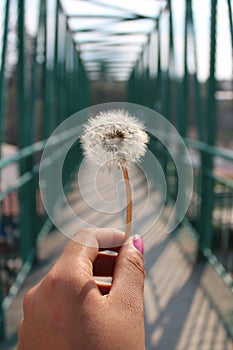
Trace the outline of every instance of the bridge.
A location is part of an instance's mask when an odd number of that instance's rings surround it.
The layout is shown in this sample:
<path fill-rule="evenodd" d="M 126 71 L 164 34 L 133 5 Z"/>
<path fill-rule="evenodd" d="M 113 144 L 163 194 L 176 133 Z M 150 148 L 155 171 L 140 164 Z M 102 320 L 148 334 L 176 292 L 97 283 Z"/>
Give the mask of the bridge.
<path fill-rule="evenodd" d="M 22 314 L 22 299 L 25 292 L 42 278 L 59 255 L 67 240 L 49 218 L 42 203 L 39 186 L 39 173 L 42 154 L 50 136 L 56 128 L 70 116 L 94 104 L 118 101 L 139 105 L 159 113 L 176 128 L 191 156 L 194 181 L 192 197 L 186 216 L 168 236 L 166 226 L 178 194 L 180 181 L 174 160 L 169 150 L 155 135 L 151 135 L 148 147 L 159 163 L 166 181 L 165 207 L 158 221 L 144 235 L 147 276 L 145 283 L 145 317 L 147 349 L 176 349 L 180 350 L 217 349 L 233 349 L 233 157 L 232 146 L 233 124 L 232 120 L 233 102 L 233 4 L 231 0 L 147 0 L 143 1 L 71 0 L 3 0 L 0 5 L 0 150 L 1 154 L 0 171 L 0 349 L 15 349 L 17 341 L 17 324 Z M 77 176 L 82 157 L 78 142 L 75 142 L 66 156 L 62 174 L 62 180 L 67 197 L 78 214 L 82 212 L 87 222 L 93 220 L 97 226 L 119 226 L 122 218 L 93 215 L 84 204 L 79 204 L 82 193 L 77 185 Z M 46 168 L 58 165 L 59 151 L 75 132 L 71 129 L 54 143 Z M 135 182 L 137 207 L 145 200 L 148 189 L 139 170 L 135 169 L 132 173 Z M 146 213 L 146 218 L 156 216 L 158 192 L 153 188 L 154 204 Z M 114 198 L 115 191 L 107 176 L 104 181 L 109 197 Z M 70 223 L 65 209 L 56 206 L 61 221 Z M 172 135 L 168 134 L 168 142 L 172 141 Z M 87 181 L 92 177 L 87 173 Z"/>

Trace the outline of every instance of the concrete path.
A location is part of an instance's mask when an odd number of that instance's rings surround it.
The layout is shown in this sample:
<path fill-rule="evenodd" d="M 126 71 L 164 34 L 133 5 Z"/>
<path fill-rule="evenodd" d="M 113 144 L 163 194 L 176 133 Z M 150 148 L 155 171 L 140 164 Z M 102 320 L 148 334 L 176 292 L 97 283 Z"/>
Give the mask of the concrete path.
<path fill-rule="evenodd" d="M 145 312 L 146 350 L 233 350 L 233 342 L 224 324 L 232 331 L 233 327 L 233 296 L 225 286 L 214 270 L 208 264 L 194 263 L 196 254 L 196 245 L 187 229 L 182 227 L 177 230 L 176 235 L 167 235 L 165 229 L 170 210 L 167 206 L 161 216 L 155 206 L 150 210 L 149 206 L 145 215 L 147 222 L 151 222 L 151 227 L 145 232 L 146 228 L 143 224 L 143 220 L 138 222 L 140 232 L 144 232 L 145 252 L 145 262 L 147 274 L 145 282 Z M 0 344 L 0 350 L 16 350 L 17 336 L 17 325 L 22 315 L 22 302 L 25 292 L 42 279 L 59 256 L 67 240 L 60 232 L 52 232 L 39 246 L 39 264 L 34 267 L 14 301 L 6 312 L 8 339 Z M 100 215 L 91 210 L 86 202 L 82 200 L 76 181 L 68 199 L 74 210 L 83 215 L 85 219 L 94 222 L 96 226 L 115 227 L 122 224 L 122 218 L 118 214 Z M 148 191 L 145 187 L 145 182 L 138 170 L 134 177 L 134 192 L 135 212 L 139 214 L 142 207 L 143 199 Z M 109 201 L 111 197 L 117 193 L 112 193 L 111 184 L 108 179 L 101 175 L 101 183 L 105 183 L 102 188 Z M 63 209 L 62 216 L 67 226 L 74 224 L 69 219 L 69 214 Z M 158 201 L 158 196 L 155 192 L 151 200 Z M 159 217 L 159 220 L 155 221 L 155 216 Z"/>

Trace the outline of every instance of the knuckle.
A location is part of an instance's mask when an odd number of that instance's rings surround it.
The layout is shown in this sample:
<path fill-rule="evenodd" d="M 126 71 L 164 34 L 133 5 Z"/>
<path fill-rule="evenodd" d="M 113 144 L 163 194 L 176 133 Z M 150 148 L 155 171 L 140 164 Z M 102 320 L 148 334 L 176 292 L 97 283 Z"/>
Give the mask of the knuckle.
<path fill-rule="evenodd" d="M 59 286 L 61 280 L 61 276 L 60 278 L 59 275 L 56 271 L 51 271 L 46 277 L 45 281 L 43 281 L 47 284 L 46 285 L 49 289 L 53 290 L 59 287 Z"/>
<path fill-rule="evenodd" d="M 26 314 L 31 310 L 33 303 L 33 289 L 29 290 L 25 295 L 23 301 L 23 308 L 24 314 Z"/>
<path fill-rule="evenodd" d="M 24 321 L 22 318 L 19 323 L 17 331 L 18 335 L 18 343 L 17 350 L 24 349 L 23 342 L 23 325 Z"/>
<path fill-rule="evenodd" d="M 136 271 L 141 275 L 145 276 L 145 272 L 144 263 L 142 258 L 139 253 L 135 252 L 125 257 L 125 266 L 126 266 L 131 270 Z"/>
<path fill-rule="evenodd" d="M 68 278 L 65 274 L 61 274 L 63 273 L 58 269 L 53 268 L 45 277 L 42 281 L 40 287 L 40 297 L 44 299 L 53 297 L 55 295 L 63 293 L 66 288 L 66 284 L 65 283 Z"/>
<path fill-rule="evenodd" d="M 86 239 L 87 235 L 88 234 L 93 231 L 92 230 L 91 228 L 80 228 L 75 234 L 73 238 L 75 240 L 70 242 L 69 241 L 68 245 L 71 243 L 72 246 L 77 239 L 77 242 L 76 243 Z"/>
<path fill-rule="evenodd" d="M 18 336 L 21 337 L 22 335 L 23 322 L 24 322 L 22 318 L 19 323 L 17 331 L 18 331 Z"/>

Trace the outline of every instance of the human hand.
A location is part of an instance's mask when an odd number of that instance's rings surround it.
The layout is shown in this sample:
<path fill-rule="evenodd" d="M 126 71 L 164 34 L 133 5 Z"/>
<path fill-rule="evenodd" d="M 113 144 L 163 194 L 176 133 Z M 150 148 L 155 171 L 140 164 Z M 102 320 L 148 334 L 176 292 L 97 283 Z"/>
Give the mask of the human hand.
<path fill-rule="evenodd" d="M 124 233 L 113 229 L 82 229 L 76 234 L 82 236 L 92 232 L 90 245 L 83 245 L 70 240 L 60 258 L 43 280 L 26 294 L 24 301 L 24 317 L 19 326 L 18 333 L 19 337 L 18 350 L 109 350 L 145 350 L 144 327 L 143 290 L 145 273 L 142 254 L 138 251 L 144 248 L 140 237 L 130 238 L 129 243 L 124 244 Z M 99 247 L 120 247 L 118 256 L 99 252 Z M 113 276 L 112 285 L 101 283 L 94 280 L 93 276 Z"/>

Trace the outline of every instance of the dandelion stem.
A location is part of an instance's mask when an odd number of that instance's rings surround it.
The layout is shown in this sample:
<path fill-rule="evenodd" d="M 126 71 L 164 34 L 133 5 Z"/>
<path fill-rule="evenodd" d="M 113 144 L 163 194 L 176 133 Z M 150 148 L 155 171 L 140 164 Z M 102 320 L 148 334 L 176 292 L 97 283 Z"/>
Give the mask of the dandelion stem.
<path fill-rule="evenodd" d="M 132 200 L 130 182 L 127 168 L 123 165 L 121 166 L 124 177 L 125 182 L 126 194 L 127 205 L 126 210 L 126 233 L 125 231 L 126 240 L 130 235 L 131 230 L 132 214 Z"/>

